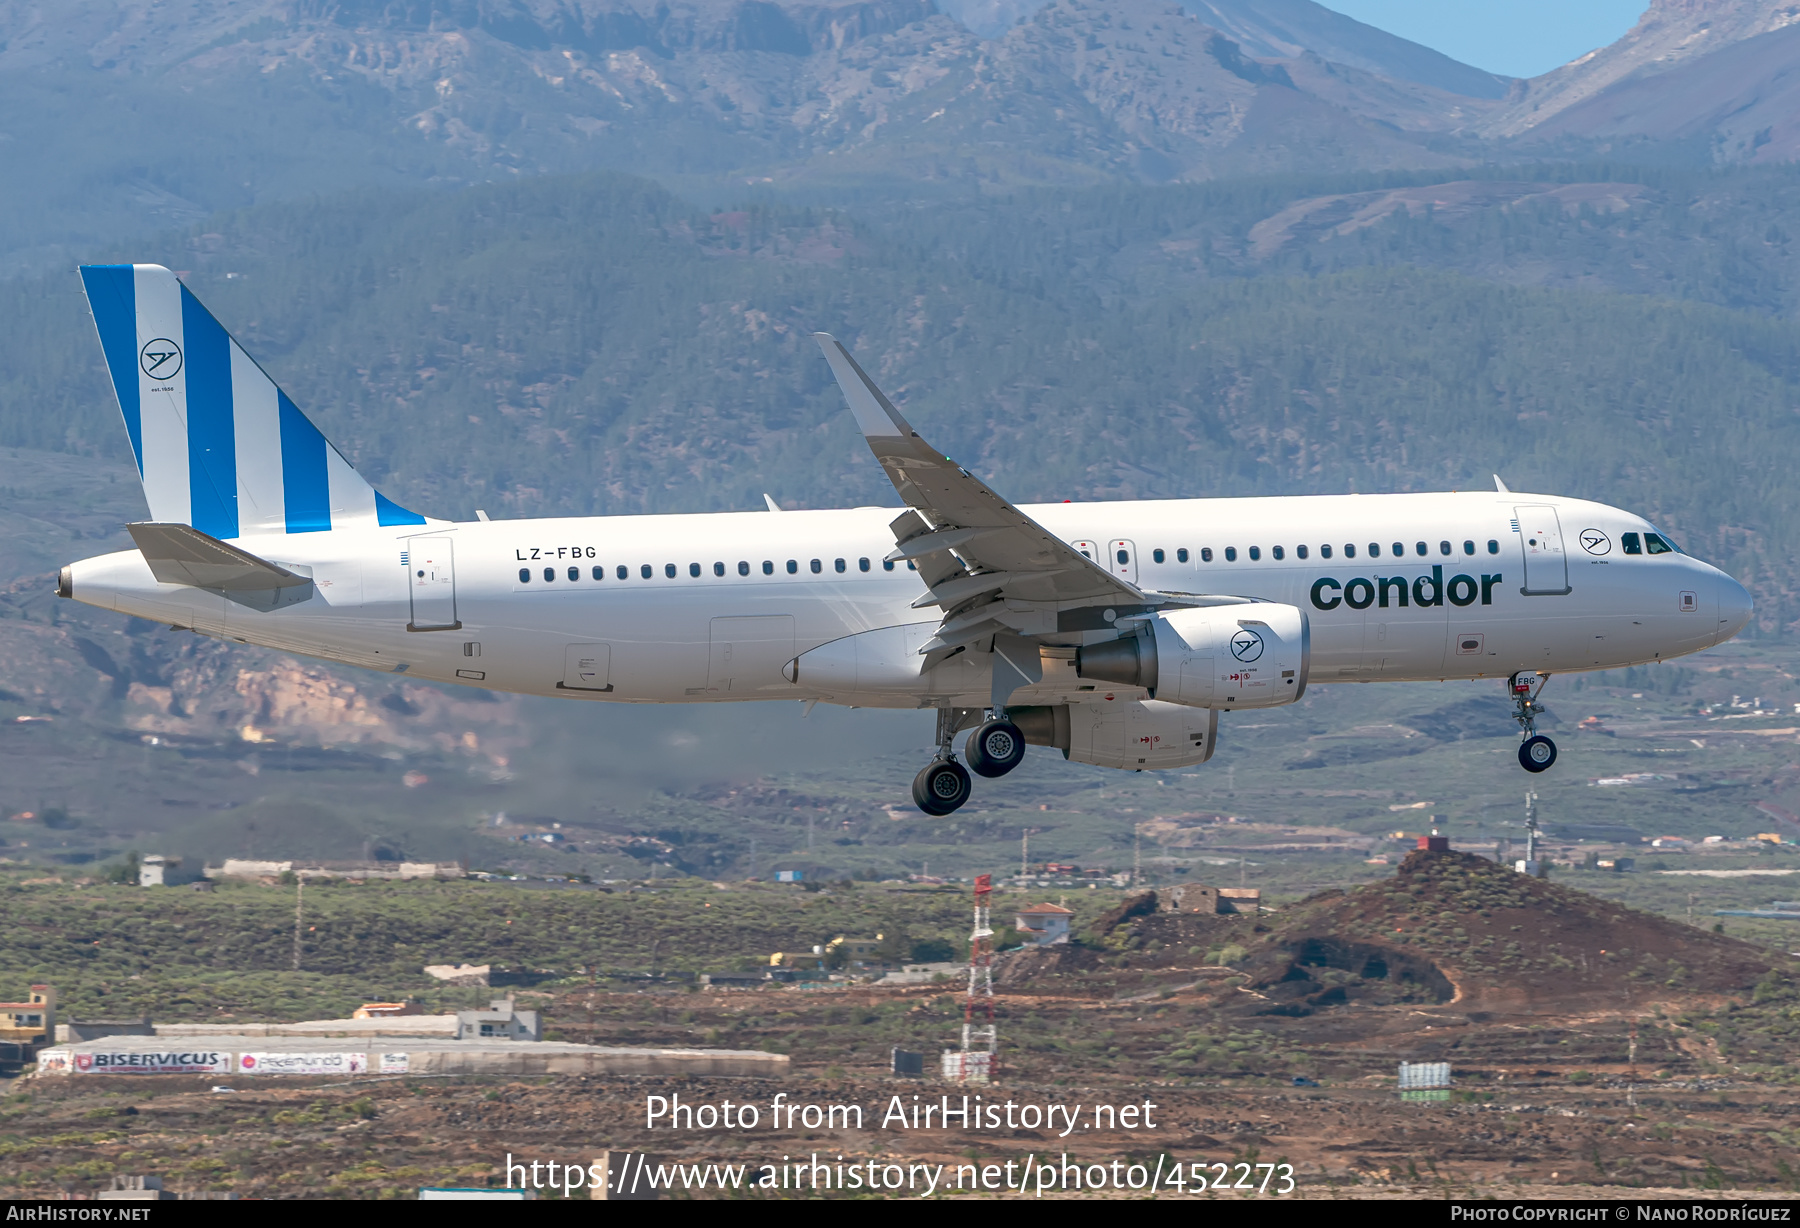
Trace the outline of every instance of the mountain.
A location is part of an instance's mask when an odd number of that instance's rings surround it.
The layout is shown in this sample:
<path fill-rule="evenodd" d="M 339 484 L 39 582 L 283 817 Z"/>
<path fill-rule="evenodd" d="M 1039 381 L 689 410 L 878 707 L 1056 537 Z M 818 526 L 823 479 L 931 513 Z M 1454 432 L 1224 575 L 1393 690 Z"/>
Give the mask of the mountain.
<path fill-rule="evenodd" d="M 1336 64 L 1470 98 L 1497 100 L 1506 97 L 1511 80 L 1462 63 L 1436 51 L 1361 22 L 1309 0 L 1187 0 L 1187 10 L 1237 42 L 1247 54 L 1255 57 L 1293 59 L 1308 53 Z"/>
<path fill-rule="evenodd" d="M 1353 64 L 1308 50 L 1261 60 L 1219 29 L 1160 0 L 1056 0 L 986 41 L 924 0 L 742 0 L 480 0 L 73 0 L 68 7 L 0 6 L 0 104 L 11 172 L 0 184 L 0 259 L 16 269 L 66 266 L 87 244 L 295 195 L 407 183 L 465 184 L 492 178 L 613 167 L 717 198 L 761 188 L 843 199 L 845 193 L 928 196 L 1018 185 L 1190 180 L 1230 174 L 1446 166 L 1477 161 L 1479 146 L 1455 135 L 1497 105 L 1438 72 L 1458 94 L 1399 64 L 1406 58 L 1378 40 L 1332 36 Z M 1273 47 L 1275 8 L 1234 8 L 1232 20 Z"/>
<path fill-rule="evenodd" d="M 1289 60 L 1310 56 L 1360 71 L 1471 98 L 1494 100 L 1505 97 L 1510 80 L 1458 62 L 1436 51 L 1355 20 L 1310 0 L 1189 0 L 1183 6 L 1189 14 L 1233 40 L 1244 54 L 1253 58 Z M 938 8 L 984 39 L 996 39 L 1046 6 L 1047 0 L 938 0 Z"/>
<path fill-rule="evenodd" d="M 1717 161 L 1785 162 L 1800 156 L 1800 85 L 1793 68 L 1800 59 L 1800 6 L 1789 0 L 1654 0 L 1637 24 L 1618 41 L 1519 86 L 1503 108 L 1477 122 L 1476 129 L 1490 136 L 1615 141 L 1621 138 L 1698 142 Z"/>

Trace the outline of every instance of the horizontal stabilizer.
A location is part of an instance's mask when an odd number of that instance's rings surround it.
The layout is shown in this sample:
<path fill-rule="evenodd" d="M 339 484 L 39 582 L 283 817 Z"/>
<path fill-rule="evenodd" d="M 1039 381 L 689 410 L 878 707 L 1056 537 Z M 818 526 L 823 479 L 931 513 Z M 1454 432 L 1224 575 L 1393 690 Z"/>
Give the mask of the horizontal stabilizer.
<path fill-rule="evenodd" d="M 158 582 L 218 591 L 226 594 L 262 592 L 311 586 L 312 580 L 226 543 L 185 524 L 142 522 L 126 526 Z"/>

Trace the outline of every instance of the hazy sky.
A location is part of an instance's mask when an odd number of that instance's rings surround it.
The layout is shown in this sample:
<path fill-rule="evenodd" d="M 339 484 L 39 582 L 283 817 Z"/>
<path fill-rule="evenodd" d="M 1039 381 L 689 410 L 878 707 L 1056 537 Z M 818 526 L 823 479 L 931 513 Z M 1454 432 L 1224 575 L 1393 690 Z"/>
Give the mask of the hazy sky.
<path fill-rule="evenodd" d="M 1488 71 L 1518 77 L 1537 76 L 1619 38 L 1635 24 L 1650 0 L 1320 0 L 1325 6 Z"/>

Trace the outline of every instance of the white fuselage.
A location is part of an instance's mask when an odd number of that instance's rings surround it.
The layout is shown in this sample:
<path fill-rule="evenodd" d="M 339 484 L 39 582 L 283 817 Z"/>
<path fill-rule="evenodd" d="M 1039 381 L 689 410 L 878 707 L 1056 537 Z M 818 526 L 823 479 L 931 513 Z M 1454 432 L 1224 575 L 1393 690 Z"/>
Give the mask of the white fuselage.
<path fill-rule="evenodd" d="M 70 595 L 89 604 L 221 637 L 421 678 L 519 693 L 632 702 L 698 702 L 784 698 L 910 708 L 988 702 L 987 654 L 963 654 L 919 675 L 916 686 L 824 693 L 783 677 L 786 664 L 816 646 L 879 628 L 936 625 L 941 611 L 913 606 L 926 587 L 904 562 L 885 568 L 894 508 L 518 520 L 239 537 L 237 546 L 313 578 L 312 597 L 268 613 L 201 589 L 158 583 L 136 550 L 93 558 L 70 567 Z M 1024 506 L 1023 512 L 1147 592 L 1241 596 L 1296 605 L 1310 618 L 1312 683 L 1495 677 L 1616 667 L 1693 653 L 1735 635 L 1751 614 L 1749 594 L 1726 574 L 1683 553 L 1625 554 L 1625 535 L 1655 532 L 1643 518 L 1605 505 L 1567 498 L 1481 493 L 1178 500 Z M 1013 696 L 1013 704 L 1071 702 L 1096 689 L 1065 667 Z M 1105 626 L 1049 639 L 1075 647 L 1113 636 Z"/>

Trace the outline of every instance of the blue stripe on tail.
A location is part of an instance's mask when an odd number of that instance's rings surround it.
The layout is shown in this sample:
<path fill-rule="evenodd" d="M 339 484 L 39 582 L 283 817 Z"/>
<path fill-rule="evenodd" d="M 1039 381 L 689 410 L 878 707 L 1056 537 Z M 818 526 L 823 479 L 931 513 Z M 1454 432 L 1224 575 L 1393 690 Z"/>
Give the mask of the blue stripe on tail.
<path fill-rule="evenodd" d="M 327 531 L 331 529 L 329 486 L 327 470 L 327 441 L 285 394 L 277 391 L 285 503 L 285 528 L 288 533 Z"/>
<path fill-rule="evenodd" d="M 85 288 L 96 323 L 108 367 L 124 419 L 140 478 L 143 474 L 143 460 L 137 351 L 135 279 L 132 265 L 91 265 L 80 268 Z"/>
<path fill-rule="evenodd" d="M 377 512 L 377 523 L 381 526 L 422 526 L 427 523 L 423 516 L 403 508 L 387 498 L 377 489 L 374 493 Z"/>
<path fill-rule="evenodd" d="M 225 331 L 184 285 L 180 293 L 185 344 L 190 502 L 190 522 L 193 527 L 220 539 L 238 537 L 236 440 L 232 391 L 230 340 Z"/>

